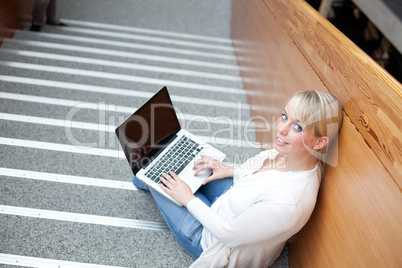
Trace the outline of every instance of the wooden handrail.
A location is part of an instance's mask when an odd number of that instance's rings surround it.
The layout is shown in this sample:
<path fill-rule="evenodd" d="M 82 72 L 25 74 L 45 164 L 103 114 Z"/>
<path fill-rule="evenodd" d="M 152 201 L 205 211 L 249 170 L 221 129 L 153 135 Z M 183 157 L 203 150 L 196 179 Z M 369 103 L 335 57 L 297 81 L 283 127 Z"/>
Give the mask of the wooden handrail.
<path fill-rule="evenodd" d="M 344 105 L 344 110 L 381 162 L 396 181 L 400 188 L 402 188 L 402 138 L 401 125 L 402 105 L 402 85 L 372 59 L 304 1 L 292 1 L 264 0 L 267 6 L 275 16 L 277 20 L 294 42 L 318 76 L 323 82 L 329 91 L 341 100 Z"/>
<path fill-rule="evenodd" d="M 402 261 L 401 249 L 402 237 L 400 230 L 402 223 L 402 135 L 401 131 L 402 85 L 304 1 L 300 0 L 232 0 L 232 37 L 244 87 L 248 93 L 248 98 L 253 118 L 267 118 L 271 124 L 268 130 L 257 132 L 257 139 L 262 143 L 272 143 L 275 136 L 273 132 L 274 120 L 269 120 L 279 116 L 288 96 L 293 92 L 306 89 L 314 89 L 330 92 L 344 104 L 345 118 L 339 139 L 337 154 L 338 163 L 333 166 L 327 165 L 324 179 L 321 186 L 316 207 L 311 218 L 307 224 L 289 243 L 290 267 L 398 267 Z"/>

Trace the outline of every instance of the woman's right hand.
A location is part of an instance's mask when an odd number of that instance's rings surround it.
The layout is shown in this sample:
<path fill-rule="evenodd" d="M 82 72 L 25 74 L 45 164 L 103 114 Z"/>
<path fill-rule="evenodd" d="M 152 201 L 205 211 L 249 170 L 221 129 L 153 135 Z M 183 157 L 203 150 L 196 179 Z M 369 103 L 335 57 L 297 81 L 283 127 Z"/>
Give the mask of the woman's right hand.
<path fill-rule="evenodd" d="M 228 177 L 233 177 L 234 173 L 234 168 L 228 166 L 224 164 L 220 161 L 214 158 L 208 156 L 202 155 L 201 154 L 201 158 L 195 161 L 193 169 L 197 169 L 194 174 L 195 175 L 196 175 L 203 170 L 208 169 L 212 169 L 212 174 L 203 181 L 203 185 L 204 185 L 213 180 L 220 179 Z"/>

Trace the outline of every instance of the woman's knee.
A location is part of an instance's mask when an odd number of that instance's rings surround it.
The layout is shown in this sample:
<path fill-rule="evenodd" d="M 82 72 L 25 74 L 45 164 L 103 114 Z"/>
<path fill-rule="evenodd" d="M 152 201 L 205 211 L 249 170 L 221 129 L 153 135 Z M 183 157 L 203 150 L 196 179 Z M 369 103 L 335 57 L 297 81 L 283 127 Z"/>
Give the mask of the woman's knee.
<path fill-rule="evenodd" d="M 149 186 L 145 183 L 139 179 L 135 176 L 134 177 L 132 181 L 134 185 L 138 188 L 142 190 L 146 190 L 149 191 Z"/>

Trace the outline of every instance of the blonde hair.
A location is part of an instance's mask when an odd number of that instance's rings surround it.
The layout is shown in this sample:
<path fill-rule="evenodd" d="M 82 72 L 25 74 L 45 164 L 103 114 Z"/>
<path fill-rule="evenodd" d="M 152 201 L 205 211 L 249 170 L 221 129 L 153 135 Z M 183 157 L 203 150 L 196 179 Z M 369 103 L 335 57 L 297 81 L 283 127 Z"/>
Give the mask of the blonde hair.
<path fill-rule="evenodd" d="M 316 137 L 321 137 L 325 136 L 329 138 L 328 144 L 322 149 L 315 151 L 309 147 L 311 153 L 318 159 L 321 176 L 322 177 L 327 163 L 331 164 L 328 155 L 331 150 L 331 148 L 337 145 L 337 136 L 343 120 L 343 110 L 339 101 L 332 95 L 326 92 L 311 90 L 297 92 L 288 99 L 288 103 L 292 103 L 292 111 L 290 111 L 293 117 L 301 121 L 304 129 L 308 131 L 313 130 Z M 334 161 L 332 161 L 332 165 L 334 165 Z"/>

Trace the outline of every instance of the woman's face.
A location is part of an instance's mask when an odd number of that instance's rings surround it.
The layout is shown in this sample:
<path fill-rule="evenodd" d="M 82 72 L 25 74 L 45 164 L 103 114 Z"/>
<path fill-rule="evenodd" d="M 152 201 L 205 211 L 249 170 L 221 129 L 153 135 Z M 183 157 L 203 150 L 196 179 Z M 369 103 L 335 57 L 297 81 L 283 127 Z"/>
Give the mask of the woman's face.
<path fill-rule="evenodd" d="M 315 137 L 313 129 L 305 129 L 306 126 L 302 122 L 295 118 L 290 113 L 292 110 L 292 103 L 290 102 L 285 107 L 282 114 L 277 123 L 276 130 L 276 144 L 275 149 L 280 153 L 290 156 L 306 156 L 311 155 L 306 147 L 315 149 L 313 148 L 318 142 L 319 138 Z"/>

